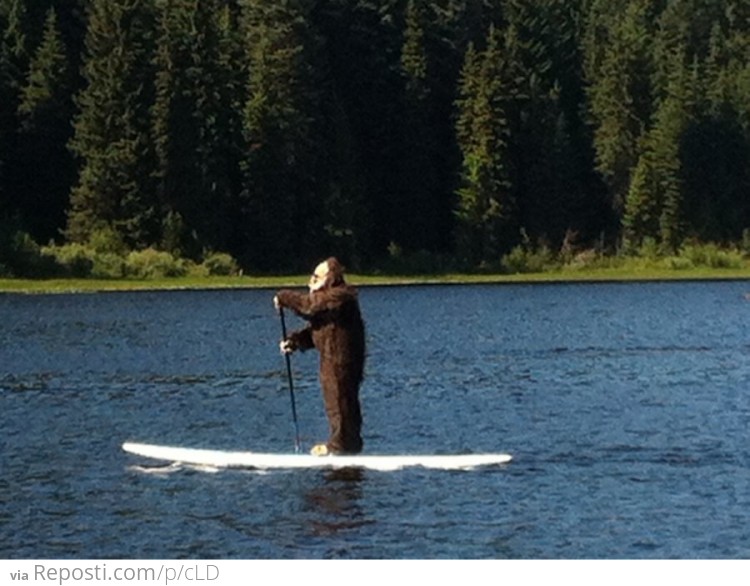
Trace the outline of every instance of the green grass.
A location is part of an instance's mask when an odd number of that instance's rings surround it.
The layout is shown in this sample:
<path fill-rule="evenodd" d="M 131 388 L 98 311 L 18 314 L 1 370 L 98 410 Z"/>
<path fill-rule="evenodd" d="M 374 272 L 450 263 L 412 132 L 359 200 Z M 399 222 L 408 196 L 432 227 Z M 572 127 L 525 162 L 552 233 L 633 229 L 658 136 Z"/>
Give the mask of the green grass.
<path fill-rule="evenodd" d="M 349 282 L 358 286 L 407 285 L 424 284 L 521 283 L 588 282 L 612 281 L 616 282 L 678 280 L 705 280 L 750 279 L 750 267 L 724 269 L 703 267 L 680 269 L 653 267 L 618 267 L 576 269 L 568 268 L 545 272 L 508 275 L 496 274 L 450 274 L 405 276 L 393 275 L 348 275 Z M 304 287 L 308 279 L 308 275 L 289 275 L 266 277 L 245 276 L 237 277 L 183 277 L 141 280 L 125 279 L 102 280 L 92 279 L 0 279 L 0 292 L 11 293 L 59 293 L 115 291 L 222 289 Z"/>
<path fill-rule="evenodd" d="M 187 276 L 183 277 L 149 279 L 78 279 L 72 278 L 50 279 L 0 279 L 0 292 L 37 293 L 60 293 L 116 291 L 184 290 L 244 288 L 269 288 L 289 286 L 306 282 L 306 277 L 264 277 L 196 277 Z"/>

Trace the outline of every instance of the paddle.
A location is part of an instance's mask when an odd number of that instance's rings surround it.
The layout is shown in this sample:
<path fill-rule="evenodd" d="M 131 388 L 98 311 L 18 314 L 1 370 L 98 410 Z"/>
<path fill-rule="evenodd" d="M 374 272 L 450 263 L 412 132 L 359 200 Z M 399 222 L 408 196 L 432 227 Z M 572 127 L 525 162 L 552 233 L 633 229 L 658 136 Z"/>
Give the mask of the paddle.
<path fill-rule="evenodd" d="M 293 383 L 290 355 L 289 353 L 284 353 L 285 358 L 287 375 L 289 387 L 293 419 L 295 431 L 295 452 L 298 453 L 301 451 L 300 444 L 299 427 L 297 417 Z M 283 340 L 287 340 L 287 331 L 283 306 L 279 308 L 279 312 L 282 330 Z"/>

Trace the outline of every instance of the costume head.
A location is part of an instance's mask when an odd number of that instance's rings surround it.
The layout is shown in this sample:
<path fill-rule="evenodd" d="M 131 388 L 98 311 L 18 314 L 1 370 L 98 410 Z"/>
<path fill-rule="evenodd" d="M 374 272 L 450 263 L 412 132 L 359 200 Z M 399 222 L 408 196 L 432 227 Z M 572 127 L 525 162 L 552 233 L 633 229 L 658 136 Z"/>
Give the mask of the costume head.
<path fill-rule="evenodd" d="M 317 265 L 311 277 L 308 285 L 311 292 L 319 291 L 324 288 L 338 286 L 344 284 L 344 269 L 336 258 L 331 257 Z"/>

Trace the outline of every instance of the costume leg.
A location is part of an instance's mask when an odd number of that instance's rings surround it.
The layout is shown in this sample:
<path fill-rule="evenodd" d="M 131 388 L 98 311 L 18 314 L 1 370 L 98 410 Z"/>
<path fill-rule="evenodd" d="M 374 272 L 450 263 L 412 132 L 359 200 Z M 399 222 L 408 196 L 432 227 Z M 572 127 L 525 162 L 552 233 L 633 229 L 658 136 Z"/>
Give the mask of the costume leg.
<path fill-rule="evenodd" d="M 339 453 L 356 454 L 362 450 L 363 444 L 361 437 L 361 430 L 362 420 L 359 399 L 359 382 L 356 378 L 345 373 L 338 373 L 339 377 L 321 377 L 321 381 L 326 412 L 329 421 L 330 435 L 327 444 L 330 453 Z"/>

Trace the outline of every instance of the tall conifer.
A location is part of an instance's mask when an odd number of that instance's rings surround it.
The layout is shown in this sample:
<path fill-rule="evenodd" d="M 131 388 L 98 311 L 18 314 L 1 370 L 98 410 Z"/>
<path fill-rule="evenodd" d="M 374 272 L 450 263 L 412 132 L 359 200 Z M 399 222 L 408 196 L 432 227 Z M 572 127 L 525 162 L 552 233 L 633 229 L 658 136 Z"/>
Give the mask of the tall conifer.
<path fill-rule="evenodd" d="M 238 162 L 235 151 L 237 132 L 236 118 L 238 90 L 232 71 L 232 58 L 238 61 L 230 34 L 236 23 L 236 16 L 230 6 L 216 0 L 164 1 L 159 2 L 158 47 L 156 57 L 156 100 L 153 111 L 155 144 L 158 157 L 157 175 L 161 214 L 165 222 L 164 244 L 168 249 L 196 258 L 206 249 L 224 249 L 228 242 L 229 208 Z"/>
<path fill-rule="evenodd" d="M 14 215 L 18 209 L 15 203 L 15 186 L 19 180 L 18 171 L 18 148 L 17 144 L 19 125 L 17 111 L 28 63 L 27 42 L 26 37 L 25 2 L 21 0 L 0 0 L 0 222 Z"/>
<path fill-rule="evenodd" d="M 586 74 L 589 87 L 589 108 L 594 128 L 594 143 L 597 169 L 606 181 L 615 209 L 622 210 L 630 182 L 631 173 L 638 159 L 639 140 L 649 126 L 653 107 L 651 84 L 653 69 L 651 58 L 655 4 L 650 0 L 593 0 L 589 9 L 586 36 Z"/>
<path fill-rule="evenodd" d="M 319 40 L 309 18 L 309 3 L 299 0 L 279 3 L 268 0 L 250 0 L 246 5 L 246 45 L 249 76 L 243 115 L 243 129 L 248 148 L 243 162 L 247 248 L 245 258 L 251 264 L 262 269 L 298 265 L 301 255 L 314 254 L 307 245 L 312 245 L 311 223 L 316 218 L 321 201 L 316 176 L 320 159 L 320 134 L 316 132 L 315 117 L 320 108 L 320 84 L 314 66 Z"/>
<path fill-rule="evenodd" d="M 440 161 L 436 130 L 437 123 L 432 89 L 433 85 L 427 51 L 427 24 L 426 3 L 422 0 L 410 0 L 407 5 L 403 46 L 401 56 L 401 67 L 404 80 L 403 133 L 403 155 L 401 159 L 402 183 L 400 187 L 401 199 L 398 203 L 398 213 L 394 214 L 394 236 L 398 244 L 409 250 L 435 250 L 439 248 L 442 237 L 441 206 L 445 207 L 442 196 L 437 167 Z"/>
<path fill-rule="evenodd" d="M 154 9 L 152 0 L 93 0 L 89 6 L 84 75 L 87 84 L 77 98 L 79 112 L 75 119 L 75 133 L 70 145 L 80 162 L 78 182 L 72 192 L 67 231 L 68 238 L 83 243 L 99 230 L 113 230 L 130 246 L 140 247 L 152 244 L 159 235 L 152 180 L 153 158 L 149 111 L 153 101 L 153 75 L 151 66 L 153 53 Z"/>
<path fill-rule="evenodd" d="M 511 130 L 509 115 L 512 108 L 506 64 L 502 50 L 505 40 L 501 32 L 493 26 L 489 30 L 486 48 L 481 51 L 469 46 L 461 78 L 458 105 L 457 137 L 463 156 L 461 187 L 458 192 L 459 200 L 457 215 L 457 243 L 461 256 L 471 264 L 499 261 L 500 257 L 517 238 L 517 204 L 513 190 L 511 160 L 508 146 Z"/>
<path fill-rule="evenodd" d="M 73 112 L 72 92 L 73 88 L 72 75 L 65 46 L 59 30 L 56 12 L 51 7 L 46 16 L 41 43 L 32 56 L 26 83 L 21 92 L 21 101 L 18 109 L 22 130 L 19 139 L 19 149 L 23 159 L 18 163 L 25 172 L 26 179 L 19 191 L 20 202 L 25 226 L 33 236 L 42 241 L 58 238 L 65 223 L 65 212 L 75 173 L 73 158 L 66 146 L 71 136 L 71 119 Z"/>

